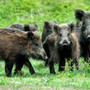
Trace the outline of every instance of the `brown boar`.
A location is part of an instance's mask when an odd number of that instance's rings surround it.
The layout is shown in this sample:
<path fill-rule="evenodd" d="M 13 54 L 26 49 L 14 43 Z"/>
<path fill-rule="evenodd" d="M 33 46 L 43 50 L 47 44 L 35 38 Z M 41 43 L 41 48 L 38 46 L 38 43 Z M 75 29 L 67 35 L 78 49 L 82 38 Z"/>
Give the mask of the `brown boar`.
<path fill-rule="evenodd" d="M 45 58 L 45 53 L 41 45 L 40 38 L 39 34 L 36 32 L 32 32 L 30 31 L 26 33 L 23 35 L 19 33 L 12 33 L 6 32 L 2 30 L 0 30 L 0 59 L 3 59 L 5 62 L 5 71 L 7 76 L 11 76 L 11 73 L 14 62 L 18 63 L 17 62 L 24 64 L 28 67 L 31 74 L 34 74 L 35 72 L 31 64 L 28 59 L 30 57 L 33 55 L 34 56 L 39 56 L 41 58 Z M 19 67 L 18 65 L 20 64 L 17 64 L 16 68 L 16 72 Z"/>
<path fill-rule="evenodd" d="M 55 23 L 58 23 L 55 21 L 50 21 L 52 22 L 45 21 L 43 28 L 42 37 L 41 39 L 42 43 L 45 41 L 46 37 L 53 33 L 53 28 Z M 48 57 L 50 57 L 50 53 L 49 48 L 46 44 L 46 47 L 44 44 L 44 49 Z M 46 67 L 48 64 L 48 59 L 45 64 Z"/>
<path fill-rule="evenodd" d="M 54 30 L 58 36 L 57 35 L 57 39 L 55 45 L 55 52 L 54 52 L 49 60 L 49 63 L 50 73 L 54 73 L 55 75 L 54 65 L 54 61 L 52 59 L 55 53 L 56 52 L 59 58 L 59 71 L 64 71 L 65 67 L 65 59 L 67 59 L 67 62 L 68 60 L 70 67 L 71 65 L 71 70 L 73 70 L 73 64 L 74 62 L 77 70 L 79 69 L 79 61 L 78 63 L 79 53 L 80 51 L 79 46 L 78 39 L 75 33 L 75 31 L 73 31 L 74 24 L 73 26 L 72 22 L 71 24 L 64 24 L 57 26 L 59 25 L 55 25 L 54 28 Z M 69 62 L 70 60 L 71 62 L 72 63 Z"/>
<path fill-rule="evenodd" d="M 21 61 L 20 63 L 20 60 L 24 59 L 22 60 L 25 61 L 24 58 L 25 60 L 25 56 L 23 55 L 18 55 L 16 63 L 15 75 L 19 70 L 20 73 L 23 66 L 23 62 Z M 15 34 L 13 33 L 18 33 L 23 35 L 27 32 L 25 32 L 19 29 L 13 28 L 1 28 L 0 30 L 1 30 L 12 33 Z M 37 59 L 46 60 L 47 58 L 47 56 L 44 57 L 46 58 L 42 58 L 41 56 L 38 55 L 40 54 L 36 55 L 36 53 L 33 53 L 31 57 L 35 59 Z M 36 48 L 38 46 L 36 43 Z M 37 33 L 39 32 L 35 31 L 33 32 L 37 32 Z M 41 46 L 43 45 L 38 45 Z M 42 50 L 42 47 L 41 48 Z M 45 54 L 46 56 L 46 53 Z M 22 58 L 21 59 L 21 57 L 22 57 Z M 18 61 L 18 59 L 19 59 L 19 60 Z"/>

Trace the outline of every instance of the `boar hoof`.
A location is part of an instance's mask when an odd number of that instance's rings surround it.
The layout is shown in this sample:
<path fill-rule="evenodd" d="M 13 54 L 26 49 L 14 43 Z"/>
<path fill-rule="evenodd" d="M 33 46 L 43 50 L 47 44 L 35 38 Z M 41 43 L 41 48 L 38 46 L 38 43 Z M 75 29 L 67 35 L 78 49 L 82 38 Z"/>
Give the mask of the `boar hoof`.
<path fill-rule="evenodd" d="M 11 77 L 11 74 L 7 74 L 7 77 Z"/>

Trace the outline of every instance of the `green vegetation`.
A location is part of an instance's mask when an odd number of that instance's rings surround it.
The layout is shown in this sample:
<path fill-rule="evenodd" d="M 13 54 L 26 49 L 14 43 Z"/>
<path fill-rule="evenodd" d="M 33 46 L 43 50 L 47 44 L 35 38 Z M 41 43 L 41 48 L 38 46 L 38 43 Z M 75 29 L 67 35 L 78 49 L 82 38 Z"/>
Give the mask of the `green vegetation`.
<path fill-rule="evenodd" d="M 83 59 L 80 59 L 80 70 L 78 71 L 75 69 L 73 72 L 71 71 L 70 70 L 67 64 L 66 63 L 66 68 L 65 72 L 60 72 L 59 74 L 58 69 L 58 65 L 55 65 L 55 71 L 57 72 L 56 75 L 50 74 L 49 72 L 49 68 L 44 66 L 44 61 L 39 61 L 31 59 L 31 62 L 36 72 L 36 75 L 30 75 L 28 68 L 24 66 L 22 70 L 23 74 L 22 76 L 20 75 L 12 75 L 12 77 L 8 78 L 6 76 L 4 70 L 4 62 L 1 63 L 0 61 L 0 87 L 7 88 L 11 88 L 15 89 L 23 87 L 28 87 L 29 89 L 29 87 L 33 88 L 34 87 L 38 88 L 38 90 L 42 87 L 44 87 L 42 86 L 48 87 L 48 86 L 56 89 L 56 90 L 60 88 L 64 88 L 63 89 L 65 88 L 67 90 L 67 88 L 83 89 L 90 89 L 90 69 L 89 65 L 83 62 Z M 36 88 L 35 90 L 37 90 Z M 14 72 L 14 69 L 13 70 Z"/>
<path fill-rule="evenodd" d="M 0 27 L 7 27 L 11 24 L 16 23 L 29 24 L 33 23 L 38 23 L 39 25 L 40 35 L 42 32 L 42 28 L 45 20 L 50 21 L 57 20 L 58 23 L 66 23 L 75 22 L 74 11 L 76 9 L 82 9 L 86 11 L 89 11 L 90 9 L 90 0 L 0 0 Z M 65 72 L 59 73 L 58 70 L 58 65 L 55 65 L 55 67 L 57 74 L 55 75 L 49 73 L 49 68 L 44 66 L 44 61 L 35 60 L 31 59 L 31 62 L 36 72 L 36 75 L 30 75 L 28 68 L 24 66 L 22 70 L 23 71 L 23 75 L 22 76 L 18 75 L 12 75 L 12 77 L 11 78 L 7 78 L 5 74 L 4 67 L 4 62 L 1 61 L 0 64 L 0 87 L 3 88 L 11 88 L 15 89 L 19 88 L 24 89 L 21 87 L 25 87 L 27 89 L 29 88 L 37 90 L 44 88 L 45 89 L 65 89 L 67 90 L 75 88 L 76 89 L 90 89 L 90 67 L 88 64 L 84 63 L 82 57 L 80 60 L 80 70 L 78 71 L 74 70 L 73 72 L 70 71 L 68 65 L 66 65 L 66 69 Z"/>

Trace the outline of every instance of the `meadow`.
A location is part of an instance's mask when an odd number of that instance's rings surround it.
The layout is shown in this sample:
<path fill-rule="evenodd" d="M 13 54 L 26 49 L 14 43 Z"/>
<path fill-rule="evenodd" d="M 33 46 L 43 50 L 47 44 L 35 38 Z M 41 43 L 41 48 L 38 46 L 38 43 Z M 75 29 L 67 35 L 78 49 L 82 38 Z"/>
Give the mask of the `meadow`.
<path fill-rule="evenodd" d="M 74 13 L 75 9 L 81 9 L 85 11 L 89 11 L 90 9 L 90 0 L 0 0 L 0 27 L 7 27 L 12 24 L 14 23 L 31 24 L 37 23 L 39 26 L 39 32 L 41 36 L 43 28 L 44 22 L 45 21 L 51 21 L 56 20 L 58 24 L 63 23 L 69 23 L 74 22 L 75 24 L 75 18 Z M 37 60 L 30 58 L 30 62 L 31 62 L 36 72 L 36 74 L 35 75 L 31 75 L 28 69 L 25 65 L 22 69 L 22 75 L 13 75 L 13 72 L 12 73 L 12 77 L 6 77 L 4 69 L 5 63 L 6 62 L 2 61 L 0 63 L 0 90 L 8 90 L 12 89 L 14 90 L 18 89 L 23 90 L 27 89 L 28 90 L 43 90 L 41 89 L 48 90 L 59 90 L 80 90 L 78 89 L 85 90 L 90 89 L 90 66 L 86 63 L 84 62 L 83 58 L 80 58 L 79 61 L 79 71 L 78 71 L 75 69 L 72 73 L 69 68 L 67 62 L 66 64 L 65 71 L 63 72 L 58 72 L 58 64 L 55 64 L 55 68 L 56 74 L 54 75 L 49 73 L 49 68 L 44 66 L 45 62 L 44 61 L 38 60 Z M 13 70 L 14 72 L 15 65 L 13 68 Z"/>

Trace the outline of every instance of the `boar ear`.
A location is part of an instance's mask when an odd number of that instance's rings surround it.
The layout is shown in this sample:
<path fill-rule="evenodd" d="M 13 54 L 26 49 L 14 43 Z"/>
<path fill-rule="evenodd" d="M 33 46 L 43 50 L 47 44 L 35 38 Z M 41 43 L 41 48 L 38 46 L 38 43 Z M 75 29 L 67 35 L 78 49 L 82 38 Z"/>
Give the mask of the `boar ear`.
<path fill-rule="evenodd" d="M 24 31 L 29 31 L 30 29 L 29 25 L 24 25 Z"/>
<path fill-rule="evenodd" d="M 68 24 L 70 28 L 71 31 L 75 30 L 74 29 L 74 25 L 75 24 L 72 23 Z"/>
<path fill-rule="evenodd" d="M 57 21 L 55 19 L 54 22 L 55 23 L 57 24 Z"/>
<path fill-rule="evenodd" d="M 48 21 L 45 21 L 44 25 L 47 27 L 50 27 L 50 25 Z"/>
<path fill-rule="evenodd" d="M 59 29 L 60 29 L 58 25 L 55 24 L 54 26 L 54 30 L 58 35 Z"/>
<path fill-rule="evenodd" d="M 38 28 L 38 24 L 36 23 L 35 22 L 35 27 Z"/>
<path fill-rule="evenodd" d="M 82 21 L 82 19 L 85 14 L 86 13 L 82 10 L 78 9 L 75 10 L 75 15 L 76 19 L 80 19 L 78 20 Z"/>
<path fill-rule="evenodd" d="M 32 31 L 29 31 L 27 34 L 27 36 L 29 40 L 33 40 L 34 39 L 34 35 Z"/>

